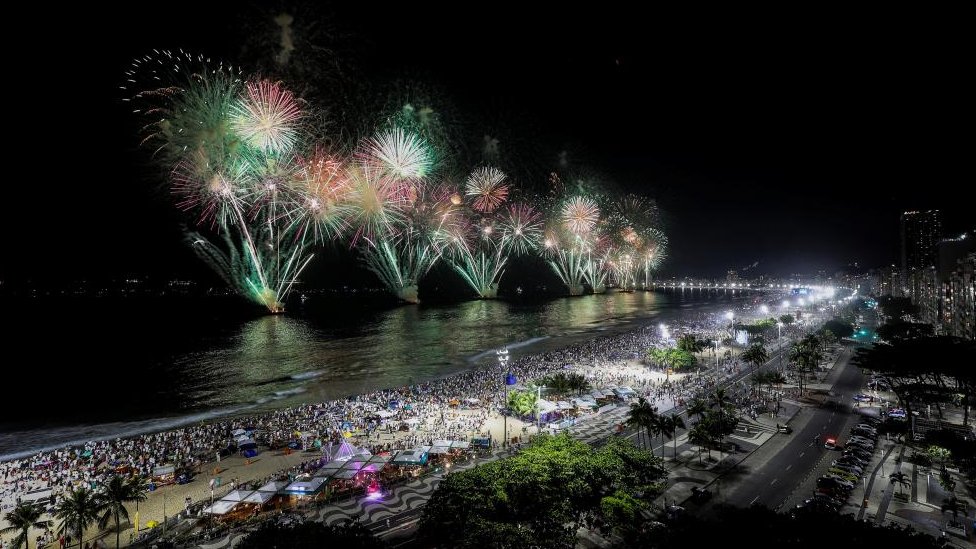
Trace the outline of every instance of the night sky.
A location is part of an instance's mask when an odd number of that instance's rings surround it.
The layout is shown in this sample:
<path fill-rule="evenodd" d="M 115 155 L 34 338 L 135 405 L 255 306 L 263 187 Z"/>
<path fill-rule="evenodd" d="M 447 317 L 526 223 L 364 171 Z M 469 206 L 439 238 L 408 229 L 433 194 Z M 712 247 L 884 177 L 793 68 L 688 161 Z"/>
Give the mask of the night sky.
<path fill-rule="evenodd" d="M 973 180 L 963 161 L 972 115 L 964 39 L 961 16 L 914 13 L 671 13 L 614 9 L 607 13 L 559 8 L 534 12 L 487 2 L 476 12 L 465 4 L 446 14 L 404 3 L 394 11 L 372 2 L 328 9 L 324 25 L 337 31 L 341 50 L 353 59 L 358 79 L 416 78 L 442 90 L 458 108 L 507 121 L 507 130 L 553 154 L 540 163 L 554 163 L 559 150 L 613 178 L 623 188 L 654 196 L 666 214 L 672 257 L 664 268 L 668 274 L 712 276 L 759 261 L 758 271 L 774 274 L 834 269 L 853 261 L 873 267 L 897 260 L 898 216 L 903 209 L 942 208 L 948 232 L 964 230 L 976 217 L 958 193 Z M 60 280 L 137 274 L 193 276 L 200 268 L 181 244 L 179 219 L 136 140 L 135 125 L 117 90 L 129 60 L 154 48 L 183 48 L 236 62 L 244 38 L 262 8 L 198 7 L 199 2 L 154 3 L 154 13 L 66 11 L 14 15 L 36 39 L 11 46 L 7 61 L 8 109 L 16 145 L 8 151 L 7 198 L 3 221 L 8 249 L 0 270 L 4 277 Z"/>

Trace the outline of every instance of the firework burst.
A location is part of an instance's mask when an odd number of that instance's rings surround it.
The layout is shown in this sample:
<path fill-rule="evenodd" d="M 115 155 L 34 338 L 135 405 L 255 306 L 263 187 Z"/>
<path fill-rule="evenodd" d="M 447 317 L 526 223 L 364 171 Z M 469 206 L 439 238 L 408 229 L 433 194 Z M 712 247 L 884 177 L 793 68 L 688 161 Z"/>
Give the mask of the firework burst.
<path fill-rule="evenodd" d="M 228 225 L 241 221 L 240 216 L 244 203 L 246 172 L 242 163 L 220 166 L 216 166 L 206 161 L 203 152 L 199 152 L 178 163 L 171 173 L 172 191 L 177 197 L 176 207 L 184 211 L 197 211 L 199 224 L 209 223 L 211 227 Z"/>
<path fill-rule="evenodd" d="M 398 128 L 380 132 L 366 143 L 366 154 L 368 161 L 382 167 L 383 173 L 397 179 L 416 180 L 429 176 L 434 164 L 434 154 L 428 143 L 417 134 Z"/>
<path fill-rule="evenodd" d="M 248 82 L 245 86 L 245 92 L 240 99 L 233 104 L 231 115 L 231 125 L 233 130 L 249 145 L 268 154 L 283 154 L 293 149 L 298 137 L 298 127 L 301 117 L 301 111 L 292 92 L 286 89 L 279 83 L 266 80 L 260 80 L 256 82 Z"/>
<path fill-rule="evenodd" d="M 542 215 L 529 204 L 510 204 L 503 217 L 500 226 L 503 236 L 504 247 L 517 255 L 524 255 L 538 248 L 543 236 Z"/>
<path fill-rule="evenodd" d="M 317 242 L 340 237 L 347 228 L 349 184 L 347 177 L 348 173 L 342 161 L 321 148 L 316 148 L 310 156 L 298 159 L 298 168 L 291 182 L 291 189 L 298 195 L 293 213 L 293 222 L 297 224 L 297 233 L 302 236 L 310 231 Z"/>
<path fill-rule="evenodd" d="M 575 196 L 566 201 L 561 210 L 560 215 L 562 221 L 567 230 L 578 236 L 587 234 L 594 229 L 600 218 L 600 209 L 594 200 L 584 196 Z"/>
<path fill-rule="evenodd" d="M 349 186 L 347 195 L 349 211 L 348 221 L 352 231 L 350 246 L 355 247 L 360 237 L 375 240 L 384 235 L 393 233 L 395 225 L 403 220 L 403 209 L 406 204 L 405 192 L 402 184 L 385 176 L 375 167 L 368 164 L 353 163 L 346 169 L 346 178 Z"/>
<path fill-rule="evenodd" d="M 509 193 L 509 186 L 505 183 L 506 175 L 502 171 L 492 167 L 481 167 L 473 171 L 466 180 L 465 187 L 465 195 L 474 198 L 472 206 L 475 210 L 484 213 L 491 213 L 505 201 Z"/>

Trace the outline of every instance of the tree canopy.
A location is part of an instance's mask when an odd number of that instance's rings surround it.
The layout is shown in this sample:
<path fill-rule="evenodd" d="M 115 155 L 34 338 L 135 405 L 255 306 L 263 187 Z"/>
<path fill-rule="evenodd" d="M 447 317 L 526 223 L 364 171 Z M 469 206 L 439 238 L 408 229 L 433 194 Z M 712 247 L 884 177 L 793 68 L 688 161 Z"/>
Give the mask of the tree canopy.
<path fill-rule="evenodd" d="M 659 459 L 624 439 L 615 437 L 599 451 L 564 434 L 556 436 L 542 436 L 532 445 L 510 458 L 483 464 L 470 470 L 450 474 L 441 483 L 426 505 L 420 526 L 421 538 L 442 547 L 571 547 L 575 545 L 577 527 L 584 525 L 612 530 L 629 528 L 648 499 L 659 492 L 665 474 Z"/>

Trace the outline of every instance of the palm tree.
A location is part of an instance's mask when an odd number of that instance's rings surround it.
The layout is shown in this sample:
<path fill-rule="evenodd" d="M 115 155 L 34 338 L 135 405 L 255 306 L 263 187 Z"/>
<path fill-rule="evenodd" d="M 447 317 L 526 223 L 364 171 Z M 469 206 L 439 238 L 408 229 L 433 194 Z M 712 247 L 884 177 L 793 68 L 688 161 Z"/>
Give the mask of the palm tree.
<path fill-rule="evenodd" d="M 665 448 L 665 436 L 670 437 L 669 426 L 667 416 L 658 413 L 654 418 L 654 424 L 652 427 L 653 431 L 661 436 L 662 444 L 661 450 L 663 459 L 664 456 Z"/>
<path fill-rule="evenodd" d="M 29 530 L 37 524 L 44 511 L 42 507 L 31 503 L 22 503 L 17 504 L 13 510 L 7 513 L 6 520 L 9 526 L 0 530 L 0 533 L 20 532 L 12 541 L 14 549 L 18 549 L 23 546 L 29 548 Z"/>
<path fill-rule="evenodd" d="M 709 396 L 712 406 L 722 410 L 731 404 L 731 400 L 724 388 L 719 388 L 712 392 Z"/>
<path fill-rule="evenodd" d="M 814 370 L 819 363 L 822 357 L 817 338 L 811 334 L 801 340 L 793 344 L 790 350 L 789 359 L 796 367 L 799 382 L 798 386 L 801 396 L 803 392 L 803 382 L 806 373 Z"/>
<path fill-rule="evenodd" d="M 910 486 L 911 484 L 906 473 L 898 471 L 900 472 L 895 472 L 890 475 L 889 478 L 892 482 L 899 485 L 899 494 L 903 493 L 902 492 L 902 488 L 906 486 Z"/>
<path fill-rule="evenodd" d="M 742 353 L 741 358 L 752 365 L 753 371 L 764 364 L 769 360 L 769 355 L 766 349 L 762 343 L 756 343 L 749 347 L 746 351 Z"/>
<path fill-rule="evenodd" d="M 76 490 L 72 489 L 68 491 L 66 495 L 57 505 L 54 515 L 63 520 L 61 528 L 67 534 L 71 529 L 76 528 L 79 542 L 78 547 L 82 546 L 84 534 L 84 529 L 96 521 L 103 505 L 97 495 L 89 489 L 83 487 Z"/>
<path fill-rule="evenodd" d="M 661 417 L 661 421 L 664 433 L 674 440 L 674 458 L 676 461 L 677 453 L 677 441 L 676 430 L 679 428 L 685 428 L 685 424 L 679 415 L 673 413 L 667 416 L 663 415 Z M 663 445 L 662 447 L 662 458 L 663 456 Z"/>
<path fill-rule="evenodd" d="M 701 450 L 704 448 L 708 450 L 709 457 L 711 460 L 710 449 L 711 438 L 703 425 L 697 425 L 689 431 L 689 442 L 698 446 L 699 461 L 701 464 Z"/>
<path fill-rule="evenodd" d="M 120 547 L 120 518 L 124 518 L 128 521 L 130 516 L 124 504 L 146 500 L 145 487 L 140 478 L 134 477 L 127 480 L 120 476 L 115 476 L 107 484 L 103 485 L 104 491 L 99 496 L 103 506 L 102 514 L 99 518 L 98 527 L 104 529 L 110 520 L 114 517 L 117 539 L 116 547 Z"/>
<path fill-rule="evenodd" d="M 656 421 L 657 413 L 657 408 L 650 403 L 645 397 L 640 397 L 636 403 L 631 404 L 628 414 L 627 424 L 637 426 L 639 437 L 642 429 L 646 430 L 648 442 L 652 441 L 652 427 Z"/>
<path fill-rule="evenodd" d="M 578 396 L 590 388 L 590 385 L 586 378 L 583 374 L 574 373 L 569 375 L 569 380 L 570 388 L 577 391 Z"/>
<path fill-rule="evenodd" d="M 697 416 L 699 422 L 704 417 L 708 410 L 708 406 L 705 401 L 699 398 L 695 398 L 689 402 L 686 411 L 689 417 L 693 416 Z"/>

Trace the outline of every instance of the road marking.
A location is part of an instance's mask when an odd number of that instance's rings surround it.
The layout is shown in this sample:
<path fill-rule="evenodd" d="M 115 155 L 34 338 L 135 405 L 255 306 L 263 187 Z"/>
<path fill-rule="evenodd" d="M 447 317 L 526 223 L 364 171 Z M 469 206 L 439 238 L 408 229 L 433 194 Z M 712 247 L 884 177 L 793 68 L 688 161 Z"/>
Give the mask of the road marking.
<path fill-rule="evenodd" d="M 756 496 L 750 503 L 749 505 L 751 506 L 752 505 L 759 499 L 759 496 Z"/>
<path fill-rule="evenodd" d="M 770 483 L 770 486 L 774 485 L 778 480 L 778 479 L 779 478 L 775 479 Z"/>
<path fill-rule="evenodd" d="M 801 452 L 799 455 L 799 457 L 803 457 L 805 453 L 806 452 Z"/>
<path fill-rule="evenodd" d="M 785 469 L 785 471 L 789 471 L 791 469 L 792 465 L 791 463 L 790 465 L 788 465 Z"/>

